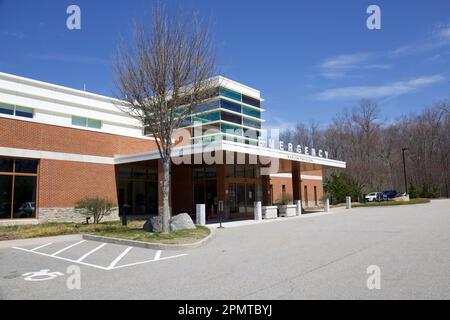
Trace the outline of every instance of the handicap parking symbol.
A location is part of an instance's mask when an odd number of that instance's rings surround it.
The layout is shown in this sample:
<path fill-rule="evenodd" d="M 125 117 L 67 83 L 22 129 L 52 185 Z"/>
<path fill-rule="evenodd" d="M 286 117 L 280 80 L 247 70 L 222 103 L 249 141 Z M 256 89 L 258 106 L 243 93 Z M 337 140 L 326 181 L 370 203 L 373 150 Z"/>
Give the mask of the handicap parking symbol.
<path fill-rule="evenodd" d="M 50 280 L 54 279 L 59 276 L 63 276 L 64 274 L 60 272 L 48 272 L 51 270 L 47 269 L 45 269 L 38 271 L 34 272 L 30 272 L 22 274 L 23 277 L 25 277 L 24 280 L 29 281 L 43 281 Z"/>

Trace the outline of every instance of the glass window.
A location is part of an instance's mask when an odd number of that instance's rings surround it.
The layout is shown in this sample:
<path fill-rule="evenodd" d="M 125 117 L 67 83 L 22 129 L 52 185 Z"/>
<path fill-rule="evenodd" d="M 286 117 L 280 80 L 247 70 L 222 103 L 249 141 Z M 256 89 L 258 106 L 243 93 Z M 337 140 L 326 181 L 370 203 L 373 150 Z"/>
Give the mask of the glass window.
<path fill-rule="evenodd" d="M 11 217 L 11 210 L 12 182 L 13 176 L 9 175 L 0 175 L 0 219 L 10 219 Z"/>
<path fill-rule="evenodd" d="M 250 127 L 256 128 L 260 129 L 261 127 L 261 122 L 253 120 L 247 118 L 243 118 L 243 125 Z"/>
<path fill-rule="evenodd" d="M 20 117 L 33 118 L 33 109 L 30 108 L 17 106 L 16 109 L 15 115 Z"/>
<path fill-rule="evenodd" d="M 220 88 L 219 93 L 221 96 L 226 97 L 230 99 L 236 100 L 240 102 L 241 100 L 241 94 L 225 88 Z"/>
<path fill-rule="evenodd" d="M 259 131 L 247 129 L 245 129 L 244 132 L 244 136 L 248 138 L 254 139 L 258 139 L 259 135 Z"/>
<path fill-rule="evenodd" d="M 260 111 L 249 107 L 243 106 L 243 114 L 257 118 L 261 118 L 261 113 Z"/>
<path fill-rule="evenodd" d="M 235 169 L 233 164 L 228 164 L 227 167 L 227 177 L 235 177 L 235 172 L 234 168 Z"/>
<path fill-rule="evenodd" d="M 236 112 L 241 113 L 241 105 L 236 103 L 225 100 L 221 100 L 220 103 L 221 107 L 228 110 Z"/>
<path fill-rule="evenodd" d="M 100 120 L 88 119 L 87 124 L 88 127 L 97 129 L 101 129 L 102 124 Z"/>
<path fill-rule="evenodd" d="M 244 178 L 245 176 L 245 165 L 241 164 L 236 164 L 236 177 L 239 178 Z"/>
<path fill-rule="evenodd" d="M 255 177 L 254 170 L 255 166 L 253 165 L 245 165 L 245 177 L 248 178 L 253 178 Z"/>
<path fill-rule="evenodd" d="M 197 113 L 211 110 L 220 108 L 220 104 L 218 100 L 207 103 L 198 105 L 198 106 L 193 109 L 193 112 Z"/>
<path fill-rule="evenodd" d="M 11 115 L 14 115 L 14 106 L 1 103 L 0 104 L 0 113 Z"/>
<path fill-rule="evenodd" d="M 215 178 L 216 176 L 216 167 L 214 166 L 206 166 L 205 169 L 205 178 Z"/>
<path fill-rule="evenodd" d="M 231 134 L 235 135 L 242 136 L 242 128 L 241 128 L 237 126 L 232 125 L 223 123 L 221 123 L 221 131 L 224 133 Z"/>
<path fill-rule="evenodd" d="M 30 160 L 18 159 L 16 160 L 15 161 L 15 172 L 22 173 L 37 173 L 37 169 L 38 161 L 36 160 Z"/>
<path fill-rule="evenodd" d="M 145 179 L 146 178 L 146 174 L 147 172 L 145 168 L 133 168 L 133 178 L 141 179 Z"/>
<path fill-rule="evenodd" d="M 119 172 L 119 176 L 122 177 L 126 178 L 130 178 L 132 173 L 132 168 L 124 167 L 119 167 L 118 172 Z"/>
<path fill-rule="evenodd" d="M 205 122 L 216 121 L 220 120 L 220 116 L 219 112 L 211 112 L 209 113 L 196 115 L 192 116 L 192 121 L 195 122 Z"/>
<path fill-rule="evenodd" d="M 13 170 L 13 160 L 8 158 L 4 158 L 0 157 L 0 172 L 12 172 Z"/>
<path fill-rule="evenodd" d="M 260 106 L 260 100 L 246 96 L 247 95 L 242 95 L 242 102 L 259 108 Z"/>
<path fill-rule="evenodd" d="M 14 176 L 14 190 L 13 213 L 13 218 L 34 218 L 35 214 L 36 198 L 35 200 L 36 192 L 36 183 L 37 177 L 33 176 Z"/>
<path fill-rule="evenodd" d="M 87 119 L 82 117 L 74 116 L 72 116 L 72 125 L 81 126 L 86 127 L 87 123 Z"/>
<path fill-rule="evenodd" d="M 221 120 L 222 120 L 238 124 L 241 124 L 242 122 L 242 117 L 237 115 L 221 111 Z"/>

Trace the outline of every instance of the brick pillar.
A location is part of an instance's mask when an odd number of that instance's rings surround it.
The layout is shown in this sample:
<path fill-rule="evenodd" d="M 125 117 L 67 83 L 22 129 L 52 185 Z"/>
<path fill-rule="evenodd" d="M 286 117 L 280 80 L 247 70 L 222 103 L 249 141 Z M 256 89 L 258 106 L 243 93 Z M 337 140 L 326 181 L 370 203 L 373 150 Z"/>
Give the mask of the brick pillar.
<path fill-rule="evenodd" d="M 293 196 L 294 204 L 296 200 L 300 200 L 301 202 L 301 180 L 300 163 L 296 161 L 291 161 L 292 173 L 292 184 Z"/>
<path fill-rule="evenodd" d="M 270 206 L 272 205 L 271 201 L 270 186 L 270 176 L 268 175 L 263 175 L 261 176 L 262 182 L 263 201 L 262 204 L 264 206 Z"/>

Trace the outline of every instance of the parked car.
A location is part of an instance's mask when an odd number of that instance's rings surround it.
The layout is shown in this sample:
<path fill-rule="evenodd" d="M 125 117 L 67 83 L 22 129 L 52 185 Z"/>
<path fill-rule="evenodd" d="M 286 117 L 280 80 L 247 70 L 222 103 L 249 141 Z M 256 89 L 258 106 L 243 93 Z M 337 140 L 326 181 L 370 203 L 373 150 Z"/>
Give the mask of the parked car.
<path fill-rule="evenodd" d="M 397 191 L 395 190 L 386 190 L 382 192 L 383 196 L 383 201 L 387 201 L 392 199 L 396 197 L 397 193 Z"/>
<path fill-rule="evenodd" d="M 14 218 L 27 218 L 32 217 L 34 216 L 35 208 L 35 202 L 25 202 L 19 207 L 18 212 L 13 213 Z"/>
<path fill-rule="evenodd" d="M 367 203 L 368 202 L 382 201 L 383 197 L 383 196 L 381 192 L 372 192 L 368 194 L 364 197 L 364 199 Z"/>

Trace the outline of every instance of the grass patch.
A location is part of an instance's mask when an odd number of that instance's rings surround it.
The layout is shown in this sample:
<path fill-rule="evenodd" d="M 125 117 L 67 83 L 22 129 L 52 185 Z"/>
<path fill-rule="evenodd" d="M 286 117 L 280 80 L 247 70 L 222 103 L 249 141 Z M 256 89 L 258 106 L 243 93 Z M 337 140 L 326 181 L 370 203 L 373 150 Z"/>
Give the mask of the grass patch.
<path fill-rule="evenodd" d="M 128 226 L 128 227 L 121 228 L 116 230 L 106 230 L 95 232 L 95 235 L 116 238 L 148 242 L 154 243 L 173 244 L 184 244 L 196 242 L 204 238 L 210 234 L 210 230 L 203 226 L 196 226 L 196 229 L 191 229 L 175 231 L 168 234 L 164 234 L 147 232 L 141 228 Z"/>
<path fill-rule="evenodd" d="M 103 231 L 108 231 L 110 232 L 124 228 L 119 221 L 112 221 L 110 222 L 103 222 L 99 224 L 71 223 L 56 223 L 58 222 L 32 225 L 22 225 L 0 226 L 0 240 L 9 240 L 30 238 L 54 236 L 61 235 L 85 233 L 93 233 Z M 129 227 L 133 227 L 142 226 L 144 222 L 134 221 L 129 223 Z"/>
<path fill-rule="evenodd" d="M 196 229 L 175 231 L 165 235 L 157 233 L 146 232 L 142 228 L 145 221 L 129 221 L 127 226 L 122 226 L 121 221 L 112 221 L 110 222 L 104 222 L 97 224 L 73 223 L 48 223 L 32 225 L 22 225 L 0 226 L 0 240 L 9 240 L 30 238 L 54 236 L 71 234 L 90 233 L 101 236 L 127 239 L 132 240 L 170 244 L 191 243 L 200 240 L 209 235 L 210 231 L 207 227 L 197 226 Z"/>
<path fill-rule="evenodd" d="M 372 202 L 360 203 L 358 202 L 352 203 L 352 207 L 369 207 L 390 206 L 405 205 L 416 204 L 420 204 L 429 203 L 431 199 L 419 198 L 413 198 L 415 199 L 411 199 L 408 201 L 392 201 Z"/>

